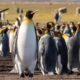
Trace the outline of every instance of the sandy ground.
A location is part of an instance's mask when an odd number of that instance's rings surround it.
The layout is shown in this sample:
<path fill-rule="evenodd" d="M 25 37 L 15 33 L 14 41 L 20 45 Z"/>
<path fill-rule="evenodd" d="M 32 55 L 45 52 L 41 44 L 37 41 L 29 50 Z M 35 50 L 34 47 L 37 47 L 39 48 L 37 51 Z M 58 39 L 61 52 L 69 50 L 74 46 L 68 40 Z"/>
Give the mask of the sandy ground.
<path fill-rule="evenodd" d="M 19 74 L 13 74 L 9 73 L 13 66 L 12 64 L 11 57 L 0 57 L 0 80 L 80 80 L 80 76 L 77 75 L 77 73 L 75 73 L 72 75 L 62 74 L 64 75 L 60 75 L 46 76 L 48 75 L 44 76 L 43 76 L 41 72 L 39 70 L 35 70 L 35 73 L 33 78 L 29 78 L 28 76 L 23 77 L 25 78 L 20 78 Z"/>

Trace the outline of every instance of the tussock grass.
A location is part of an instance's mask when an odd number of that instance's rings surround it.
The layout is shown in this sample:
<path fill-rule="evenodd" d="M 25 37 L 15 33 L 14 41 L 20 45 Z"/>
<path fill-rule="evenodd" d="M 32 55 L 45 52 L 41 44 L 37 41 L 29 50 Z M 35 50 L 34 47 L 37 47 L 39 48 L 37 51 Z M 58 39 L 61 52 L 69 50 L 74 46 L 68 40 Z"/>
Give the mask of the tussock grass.
<path fill-rule="evenodd" d="M 36 13 L 33 18 L 34 22 L 42 22 L 43 23 L 49 21 L 53 21 L 54 17 L 53 11 L 54 13 L 55 9 L 57 9 L 61 7 L 67 7 L 68 10 L 67 13 L 62 15 L 62 21 L 73 21 L 77 22 L 80 21 L 80 16 L 76 16 L 75 13 L 76 15 L 76 8 L 79 7 L 80 7 L 80 4 L 51 4 L 53 5 L 45 4 L 32 4 L 28 3 L 30 4 L 21 3 L 17 3 L 13 4 L 9 3 L 2 4 L 4 3 L 0 3 L 0 9 L 9 8 L 10 8 L 7 12 L 9 13 L 5 15 L 5 20 L 4 21 L 8 20 L 7 19 L 11 21 L 15 21 L 15 18 L 18 17 L 19 14 L 16 14 L 16 9 L 17 7 L 22 8 L 23 8 L 25 12 L 28 10 L 34 10 L 38 9 L 40 11 Z M 23 15 L 24 17 L 24 14 Z"/>

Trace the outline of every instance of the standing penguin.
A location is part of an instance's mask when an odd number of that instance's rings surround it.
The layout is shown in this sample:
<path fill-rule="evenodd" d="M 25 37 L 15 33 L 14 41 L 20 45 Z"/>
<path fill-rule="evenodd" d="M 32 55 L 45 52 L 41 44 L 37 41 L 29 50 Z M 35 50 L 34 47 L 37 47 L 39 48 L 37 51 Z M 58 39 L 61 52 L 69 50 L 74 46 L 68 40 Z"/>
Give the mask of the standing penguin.
<path fill-rule="evenodd" d="M 7 35 L 8 28 L 5 26 L 3 26 L 3 35 L 2 46 L 3 56 L 9 56 L 9 42 L 8 33 Z"/>
<path fill-rule="evenodd" d="M 38 60 L 40 63 L 40 68 L 43 75 L 49 74 L 47 75 L 53 75 L 55 71 L 56 60 L 57 56 L 57 52 L 56 45 L 55 41 L 54 41 L 52 36 L 50 30 L 51 27 L 49 23 L 47 23 L 47 30 L 44 31 L 45 34 L 40 38 L 39 43 L 38 55 L 39 57 L 38 56 Z"/>
<path fill-rule="evenodd" d="M 15 31 L 12 27 L 10 30 L 9 39 L 9 43 L 10 53 L 12 53 L 12 48 L 14 40 L 14 35 Z"/>
<path fill-rule="evenodd" d="M 33 16 L 37 11 L 38 10 L 34 11 L 30 10 L 26 12 L 25 18 L 21 25 L 19 29 L 18 35 L 17 46 L 18 52 L 17 57 L 18 55 L 18 63 L 19 73 L 20 77 L 24 77 L 24 70 L 27 69 L 28 69 L 29 75 L 29 77 L 33 77 L 35 67 L 37 59 L 37 46 L 38 48 L 37 43 L 38 43 L 37 39 L 36 32 L 33 21 L 32 20 Z"/>
<path fill-rule="evenodd" d="M 80 74 L 80 26 L 79 24 L 79 28 L 75 33 L 73 37 L 72 35 L 71 39 L 70 37 L 67 43 L 68 51 L 68 69 L 72 71 L 72 69 L 77 68 L 78 70 L 78 74 Z"/>
<path fill-rule="evenodd" d="M 18 18 L 15 19 L 17 20 L 13 26 L 14 27 L 10 29 L 10 32 L 9 39 L 10 37 L 9 42 L 10 46 L 10 50 L 12 54 L 11 53 L 12 57 L 13 67 L 11 71 L 9 72 L 12 73 L 18 73 L 19 71 L 18 70 L 18 66 L 17 59 L 18 61 L 17 57 L 17 53 L 16 55 L 17 51 L 17 41 L 18 33 L 20 25 L 20 20 L 19 22 Z"/>

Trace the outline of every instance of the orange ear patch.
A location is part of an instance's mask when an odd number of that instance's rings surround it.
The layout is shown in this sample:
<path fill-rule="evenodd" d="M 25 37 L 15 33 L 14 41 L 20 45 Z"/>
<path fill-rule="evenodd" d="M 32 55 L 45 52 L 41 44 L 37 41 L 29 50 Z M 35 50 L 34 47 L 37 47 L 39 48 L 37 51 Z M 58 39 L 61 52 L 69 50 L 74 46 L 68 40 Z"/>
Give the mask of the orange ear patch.
<path fill-rule="evenodd" d="M 4 32 L 3 31 L 3 29 L 0 29 L 0 33 Z"/>
<path fill-rule="evenodd" d="M 9 31 L 12 33 L 13 35 L 15 31 L 13 29 Z"/>
<path fill-rule="evenodd" d="M 49 25 L 52 26 L 52 23 L 50 21 Z"/>
<path fill-rule="evenodd" d="M 62 36 L 65 40 L 69 38 L 67 34 L 63 34 Z"/>

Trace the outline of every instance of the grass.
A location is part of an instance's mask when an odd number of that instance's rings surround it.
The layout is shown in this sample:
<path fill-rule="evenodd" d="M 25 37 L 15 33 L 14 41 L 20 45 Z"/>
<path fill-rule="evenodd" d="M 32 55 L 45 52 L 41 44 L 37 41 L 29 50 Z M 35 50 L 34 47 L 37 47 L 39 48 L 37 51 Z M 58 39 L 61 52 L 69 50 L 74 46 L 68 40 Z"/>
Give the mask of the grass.
<path fill-rule="evenodd" d="M 62 14 L 62 21 L 73 21 L 77 22 L 80 21 L 80 16 L 76 16 L 75 14 L 76 12 L 76 8 L 80 6 L 80 4 L 51 4 L 53 5 L 45 4 L 32 4 L 28 3 L 30 4 L 22 3 L 17 3 L 13 4 L 9 3 L 2 4 L 4 3 L 0 3 L 0 9 L 9 8 L 10 8 L 7 12 L 9 13 L 5 15 L 5 20 L 4 21 L 8 20 L 7 19 L 11 21 L 15 21 L 15 18 L 18 17 L 19 14 L 16 14 L 16 9 L 17 7 L 22 8 L 23 8 L 25 12 L 28 10 L 34 10 L 38 9 L 40 11 L 36 13 L 33 18 L 34 22 L 39 22 L 46 23 L 48 21 L 53 21 L 54 17 L 53 11 L 54 13 L 55 9 L 57 9 L 61 7 L 67 7 L 67 11 L 68 10 L 66 14 Z M 23 15 L 24 17 L 24 14 Z"/>

